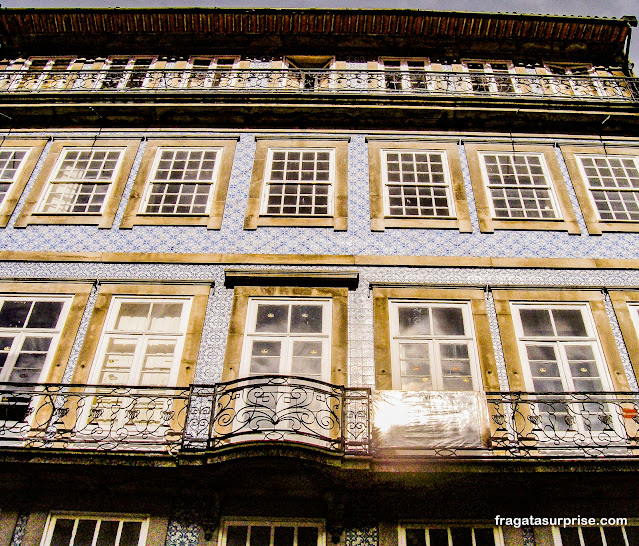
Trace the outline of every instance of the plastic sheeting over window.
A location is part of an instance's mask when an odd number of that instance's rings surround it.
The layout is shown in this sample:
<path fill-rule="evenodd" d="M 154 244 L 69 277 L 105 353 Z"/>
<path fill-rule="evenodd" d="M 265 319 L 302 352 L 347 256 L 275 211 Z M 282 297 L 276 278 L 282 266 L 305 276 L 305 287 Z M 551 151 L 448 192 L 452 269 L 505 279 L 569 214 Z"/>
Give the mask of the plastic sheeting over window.
<path fill-rule="evenodd" d="M 378 448 L 436 449 L 440 448 L 453 449 L 478 449 L 487 447 L 488 425 L 486 399 L 483 392 L 420 392 L 398 391 L 376 391 L 372 394 L 374 437 Z"/>

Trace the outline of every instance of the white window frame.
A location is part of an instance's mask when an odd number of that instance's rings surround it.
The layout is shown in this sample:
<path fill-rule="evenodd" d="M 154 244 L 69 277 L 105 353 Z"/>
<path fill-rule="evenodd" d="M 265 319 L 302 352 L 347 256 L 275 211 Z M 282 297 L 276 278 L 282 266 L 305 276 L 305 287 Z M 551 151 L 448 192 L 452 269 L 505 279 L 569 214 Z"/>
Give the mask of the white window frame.
<path fill-rule="evenodd" d="M 394 91 L 392 90 L 399 90 L 388 86 L 387 76 L 396 72 L 400 77 L 396 80 L 402 90 L 421 89 L 430 91 L 434 90 L 434 81 L 429 77 L 428 72 L 432 70 L 430 59 L 426 57 L 381 57 L 378 62 L 381 69 L 383 70 L 382 79 L 384 89 Z M 421 63 L 423 72 L 421 80 L 418 86 L 411 73 L 417 72 L 416 68 L 410 66 L 410 63 Z M 401 63 L 399 67 L 393 67 L 387 66 L 388 61 Z"/>
<path fill-rule="evenodd" d="M 441 367 L 440 356 L 436 348 L 441 342 L 450 342 L 457 341 L 467 343 L 469 356 L 472 381 L 472 388 L 468 392 L 481 390 L 479 359 L 471 306 L 469 302 L 438 300 L 401 299 L 389 299 L 389 317 L 391 348 L 392 384 L 393 390 L 402 390 L 401 381 L 401 367 L 399 349 L 400 341 L 407 341 L 413 343 L 422 343 L 428 348 L 433 388 L 417 392 L 445 392 L 443 388 L 443 372 Z M 399 314 L 397 310 L 401 307 L 454 308 L 461 309 L 464 323 L 465 336 L 441 336 L 433 334 L 426 336 L 399 336 Z"/>
<path fill-rule="evenodd" d="M 561 85 L 568 87 L 571 95 L 585 97 L 596 97 L 605 96 L 605 91 L 603 86 L 597 77 L 596 71 L 595 67 L 588 63 L 578 64 L 546 63 L 544 69 L 548 75 L 557 77 L 550 80 L 550 86 L 554 93 L 561 94 L 556 82 L 558 78 L 565 78 L 561 83 Z M 583 81 L 591 84 L 594 93 L 584 92 L 585 87 L 579 85 L 577 81 L 582 82 Z M 573 69 L 580 68 L 585 70 L 588 74 L 573 74 Z M 566 73 L 562 75 L 555 73 L 553 67 L 562 69 Z M 574 77 L 580 78 L 576 81 Z M 589 82 L 586 78 L 590 78 Z"/>
<path fill-rule="evenodd" d="M 606 186 L 598 187 L 592 187 L 590 180 L 585 171 L 585 167 L 583 166 L 582 159 L 586 158 L 595 160 L 598 159 L 604 159 L 608 161 L 610 159 L 630 159 L 634 161 L 636 167 L 639 169 L 639 156 L 625 155 L 587 154 L 575 154 L 576 162 L 587 189 L 589 198 L 597 218 L 601 222 L 630 223 L 636 223 L 638 220 L 628 219 L 629 220 L 613 218 L 603 219 L 601 215 L 593 194 L 594 191 L 600 191 L 606 193 L 610 192 L 629 193 L 635 193 L 637 201 L 639 201 L 639 188 L 632 188 L 610 187 Z"/>
<path fill-rule="evenodd" d="M 324 520 L 318 519 L 296 519 L 274 518 L 227 518 L 223 518 L 220 525 L 217 545 L 226 546 L 227 542 L 227 534 L 229 526 L 266 526 L 271 527 L 271 535 L 270 546 L 274 546 L 274 542 L 273 538 L 274 534 L 273 529 L 277 527 L 314 527 L 318 529 L 318 541 L 317 546 L 326 546 L 326 525 Z M 250 541 L 250 535 L 247 531 L 247 541 Z M 295 537 L 294 546 L 297 544 L 297 537 Z"/>
<path fill-rule="evenodd" d="M 16 336 L 8 352 L 4 347 L 0 347 L 2 351 L 8 353 L 7 359 L 0 372 L 0 382 L 7 382 L 26 337 L 44 337 L 51 338 L 51 343 L 49 347 L 45 361 L 36 383 L 43 383 L 48 376 L 51 364 L 71 307 L 72 296 L 55 296 L 26 294 L 15 295 L 15 294 L 0 296 L 0 305 L 7 301 L 59 302 L 63 304 L 56 327 L 50 329 L 38 328 L 0 328 L 0 337 Z"/>
<path fill-rule="evenodd" d="M 201 89 L 206 88 L 232 88 L 237 86 L 237 72 L 240 62 L 240 56 L 231 55 L 209 56 L 204 55 L 200 56 L 195 56 L 189 57 L 181 82 L 180 87 L 187 88 Z M 209 67 L 197 67 L 207 71 L 201 85 L 197 86 L 189 85 L 194 75 L 192 71 L 195 67 L 196 60 L 209 60 Z M 219 75 L 221 70 L 228 71 L 228 82 L 223 85 L 218 84 L 214 85 L 216 75 Z M 231 65 L 224 64 L 220 67 L 219 60 L 233 60 Z"/>
<path fill-rule="evenodd" d="M 333 89 L 336 85 L 336 75 L 334 72 L 336 65 L 335 57 L 331 57 L 328 61 L 328 66 L 323 68 L 305 68 L 309 70 L 324 70 L 327 72 L 326 85 L 322 85 L 322 79 L 312 81 L 313 85 L 306 87 L 306 79 L 302 77 L 291 77 L 290 70 L 304 70 L 305 66 L 300 68 L 295 65 L 294 55 L 290 56 L 284 56 L 282 60 L 282 71 L 284 71 L 284 77 L 280 79 L 279 83 L 281 87 L 293 89 L 320 91 L 326 89 Z M 313 56 L 316 57 L 325 57 L 323 56 Z"/>
<path fill-rule="evenodd" d="M 66 65 L 63 69 L 62 66 L 55 68 L 69 70 L 74 63 L 76 58 L 72 56 L 34 56 L 28 58 L 22 65 L 19 70 L 20 76 L 16 78 L 9 88 L 12 91 L 25 90 L 32 91 L 39 90 L 47 80 L 49 71 L 53 69 L 57 62 L 66 61 Z M 37 75 L 35 71 L 31 71 L 31 67 L 34 61 L 40 61 L 47 60 L 46 64 L 39 69 L 40 73 L 38 77 L 31 80 L 27 79 L 25 83 L 22 77 L 31 74 Z M 68 80 L 67 78 L 61 78 L 51 86 L 45 89 L 56 90 L 64 87 Z"/>
<path fill-rule="evenodd" d="M 81 147 L 75 146 L 65 147 L 61 151 L 53 168 L 49 174 L 44 190 L 35 208 L 36 214 L 58 215 L 81 216 L 98 216 L 103 214 L 105 207 L 111 196 L 114 184 L 123 165 L 126 149 L 122 147 L 94 146 Z M 62 164 L 66 159 L 68 151 L 88 151 L 119 151 L 119 156 L 115 167 L 111 176 L 110 180 L 85 180 L 84 178 L 75 180 L 67 179 L 56 180 Z M 55 211 L 44 211 L 49 195 L 58 185 L 104 185 L 108 186 L 99 212 L 79 212 L 71 211 L 67 212 Z"/>
<path fill-rule="evenodd" d="M 153 385 L 160 387 L 170 387 L 176 385 L 183 352 L 192 302 L 192 298 L 184 297 L 176 297 L 150 296 L 144 297 L 122 296 L 114 296 L 111 301 L 89 377 L 89 384 L 119 385 L 128 386 L 139 386 L 139 379 L 146 347 L 150 339 L 164 339 L 176 341 L 174 355 L 166 385 Z M 115 325 L 121 306 L 127 303 L 158 304 L 182 303 L 182 310 L 180 321 L 180 332 L 172 333 L 132 330 L 117 330 Z M 129 380 L 125 383 L 98 383 L 110 338 L 126 338 L 135 342 L 136 346 L 132 364 L 129 370 Z M 130 380 L 135 377 L 135 381 Z"/>
<path fill-rule="evenodd" d="M 0 207 L 4 203 L 7 197 L 12 191 L 12 186 L 20 177 L 24 169 L 33 148 L 25 147 L 19 147 L 10 146 L 4 147 L 0 142 L 0 153 L 5 151 L 16 152 L 24 152 L 25 154 L 21 160 L 12 178 L 10 179 L 0 179 L 0 185 L 5 184 L 9 186 L 4 196 L 0 200 Z"/>
<path fill-rule="evenodd" d="M 142 215 L 146 215 L 154 217 L 159 216 L 185 216 L 194 217 L 209 216 L 212 203 L 218 181 L 221 165 L 223 152 L 223 148 L 219 147 L 175 147 L 166 146 L 157 148 L 153 162 L 137 214 Z M 211 181 L 187 180 L 156 180 L 155 177 L 163 151 L 186 151 L 190 152 L 195 151 L 209 152 L 214 151 L 216 155 Z M 155 184 L 162 184 L 195 185 L 209 185 L 207 201 L 204 212 L 200 213 L 193 213 L 175 212 L 171 213 L 163 212 L 147 212 L 146 209 L 149 204 L 149 200 L 152 194 L 152 186 Z"/>
<path fill-rule="evenodd" d="M 395 218 L 418 219 L 455 219 L 457 214 L 455 203 L 452 190 L 452 180 L 450 172 L 448 155 L 445 150 L 431 150 L 426 148 L 422 150 L 410 149 L 383 149 L 380 151 L 382 158 L 382 181 L 384 189 L 383 195 L 384 205 L 384 213 L 385 217 Z M 433 216 L 411 215 L 392 215 L 390 209 L 390 203 L 389 186 L 425 186 L 434 188 L 441 187 L 445 189 L 448 204 L 449 214 L 445 216 L 431 215 Z M 400 155 L 403 153 L 409 153 L 414 155 L 423 153 L 432 154 L 438 154 L 442 156 L 444 181 L 442 184 L 438 184 L 421 182 L 389 182 L 388 177 L 388 154 L 395 153 Z"/>
<path fill-rule="evenodd" d="M 473 539 L 473 546 L 476 540 L 474 532 L 476 528 L 492 529 L 495 542 L 495 546 L 505 546 L 503 531 L 502 527 L 489 524 L 483 524 L 476 522 L 441 522 L 443 523 L 421 524 L 406 523 L 398 525 L 398 546 L 407 546 L 406 533 L 406 529 L 416 529 L 423 530 L 425 535 L 425 542 L 426 546 L 430 546 L 430 539 L 425 530 L 436 529 L 446 529 L 448 534 L 448 541 L 450 546 L 455 546 L 452 540 L 450 528 L 471 528 L 473 531 L 472 535 Z"/>
<path fill-rule="evenodd" d="M 464 70 L 468 75 L 468 91 L 474 93 L 514 94 L 522 92 L 516 81 L 516 73 L 513 62 L 509 60 L 483 60 L 467 59 L 462 62 L 462 66 Z M 500 85 L 498 81 L 495 77 L 496 75 L 501 76 L 509 75 L 509 81 L 512 91 L 506 91 L 500 90 Z M 482 78 L 483 82 L 479 85 L 487 85 L 486 91 L 475 91 L 473 78 Z M 497 70 L 493 69 L 493 64 L 507 65 L 507 71 Z M 484 67 L 481 72 L 468 66 L 470 64 L 480 64 Z"/>
<path fill-rule="evenodd" d="M 108 80 L 118 81 L 117 84 L 104 87 L 104 89 L 126 90 L 127 89 L 143 89 L 151 87 L 149 84 L 154 79 L 147 72 L 140 85 L 132 88 L 129 87 L 129 80 L 137 60 L 144 59 L 150 60 L 147 70 L 152 70 L 158 59 L 157 56 L 149 55 L 128 56 L 126 55 L 114 55 L 107 58 L 102 66 L 100 75 L 96 82 L 95 89 L 103 89 L 103 83 Z M 118 79 L 110 76 L 116 76 L 117 72 L 109 73 L 113 67 L 113 62 L 120 59 L 127 59 L 127 63 L 119 67 L 120 73 Z"/>
<path fill-rule="evenodd" d="M 332 148 L 280 147 L 268 149 L 265 173 L 261 199 L 260 216 L 264 216 L 276 218 L 329 218 L 333 216 L 335 208 L 334 201 L 336 174 L 336 150 Z M 281 185 L 286 186 L 287 184 L 304 185 L 328 185 L 327 200 L 327 214 L 292 214 L 267 212 L 268 208 L 269 190 L 271 185 Z M 327 181 L 281 180 L 271 180 L 273 161 L 273 155 L 277 152 L 298 152 L 302 154 L 305 152 L 311 152 L 318 153 L 325 152 L 329 153 L 329 178 Z"/>
<path fill-rule="evenodd" d="M 573 379 L 563 348 L 567 345 L 578 344 L 590 344 L 595 358 L 603 391 L 612 391 L 612 384 L 593 316 L 587 303 L 549 303 L 511 302 L 511 314 L 513 318 L 525 383 L 530 392 L 535 392 L 532 375 L 527 356 L 526 346 L 529 342 L 541 345 L 553 345 L 557 347 L 556 352 L 562 385 L 565 392 L 574 392 Z M 547 336 L 525 336 L 519 310 L 524 309 L 556 310 L 554 309 L 580 310 L 586 329 L 586 336 L 561 337 Z"/>
<path fill-rule="evenodd" d="M 480 168 L 492 219 L 500 221 L 560 221 L 564 220 L 556 192 L 546 159 L 544 153 L 528 152 L 522 152 L 492 151 L 487 150 L 478 152 Z M 502 156 L 504 155 L 510 156 L 513 160 L 517 156 L 534 156 L 539 158 L 544 178 L 546 182 L 546 186 L 539 186 L 533 185 L 523 186 L 519 184 L 509 186 L 505 184 L 494 185 L 490 183 L 485 160 L 485 156 Z M 491 192 L 491 187 L 505 188 L 503 189 L 514 188 L 520 191 L 529 189 L 533 190 L 544 189 L 548 191 L 554 213 L 554 217 L 533 217 L 525 216 L 521 217 L 511 216 L 497 216 L 494 204 L 494 199 Z M 520 198 L 520 201 L 524 202 L 525 198 Z M 524 208 L 524 213 L 528 210 Z"/>
<path fill-rule="evenodd" d="M 120 514 L 104 513 L 66 512 L 53 512 L 48 515 L 40 546 L 50 546 L 56 523 L 58 519 L 75 519 L 74 528 L 72 534 L 72 541 L 69 546 L 73 544 L 78 523 L 81 520 L 97 520 L 100 522 L 107 520 L 111 521 L 116 520 L 120 522 L 116 541 L 119 542 L 122 523 L 127 522 L 137 522 L 141 523 L 140 534 L 138 546 L 143 546 L 146 544 L 149 526 L 149 516 L 145 515 Z M 92 544 L 94 546 L 97 539 L 95 531 Z M 97 524 L 96 530 L 100 528 Z"/>
<path fill-rule="evenodd" d="M 561 532 L 560 528 L 556 526 L 551 526 L 552 534 L 552 538 L 555 546 L 563 546 L 563 542 L 561 538 Z M 591 546 L 591 544 L 586 544 L 582 532 L 582 526 L 576 526 L 578 530 L 580 544 L 583 546 Z M 621 526 L 624 539 L 627 546 L 634 546 L 630 541 L 626 533 L 625 528 L 631 525 L 624 525 L 626 526 Z M 597 528 L 601 531 L 605 528 L 601 526 L 591 526 Z M 602 544 L 607 544 L 604 541 L 604 536 L 602 536 Z"/>
<path fill-rule="evenodd" d="M 294 340 L 322 341 L 321 381 L 330 382 L 331 374 L 332 307 L 332 300 L 328 298 L 314 298 L 292 297 L 277 298 L 259 297 L 250 297 L 248 303 L 244 337 L 239 375 L 241 377 L 251 377 L 250 369 L 253 341 L 261 341 L 274 340 L 281 341 L 281 348 L 279 374 L 284 375 L 292 375 L 292 348 Z M 322 334 L 294 333 L 283 333 L 255 332 L 257 312 L 259 304 L 288 305 L 290 309 L 294 305 L 322 305 Z M 290 324 L 290 316 L 287 328 Z"/>

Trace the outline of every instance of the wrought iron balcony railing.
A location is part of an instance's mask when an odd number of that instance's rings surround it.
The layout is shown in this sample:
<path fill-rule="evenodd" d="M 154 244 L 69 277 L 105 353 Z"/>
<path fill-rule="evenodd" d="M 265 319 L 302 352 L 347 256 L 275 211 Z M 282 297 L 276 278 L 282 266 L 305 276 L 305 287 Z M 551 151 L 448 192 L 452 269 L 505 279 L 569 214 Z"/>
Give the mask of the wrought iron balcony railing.
<path fill-rule="evenodd" d="M 0 448 L 33 448 L 67 450 L 202 453 L 240 445 L 278 443 L 307 446 L 342 455 L 423 455 L 443 457 L 508 458 L 623 458 L 636 456 L 639 449 L 639 392 L 528 393 L 524 392 L 436 392 L 412 393 L 343 387 L 305 378 L 273 375 L 246 378 L 224 383 L 177 388 L 47 384 L 0 383 Z"/>
<path fill-rule="evenodd" d="M 18 95 L 77 94 L 90 92 L 111 94 L 132 93 L 151 96 L 164 92 L 201 95 L 228 94 L 303 94 L 400 96 L 425 98 L 436 97 L 494 98 L 513 100 L 556 100 L 578 102 L 608 102 L 619 103 L 639 101 L 639 79 L 626 77 L 495 73 L 381 70 L 277 69 L 129 69 L 113 69 L 18 71 L 7 70 L 0 72 L 0 96 L 8 94 Z"/>
<path fill-rule="evenodd" d="M 552 456 L 559 457 L 569 456 L 602 457 L 627 457 L 639 454 L 639 392 L 621 392 L 609 393 L 599 392 L 543 393 L 510 392 L 510 393 L 487 393 L 488 410 L 492 423 L 490 442 L 491 450 L 516 457 Z"/>
<path fill-rule="evenodd" d="M 308 379 L 285 376 L 259 376 L 213 385 L 194 385 L 189 388 L 142 387 L 85 385 L 0 383 L 0 447 L 102 450 L 165 451 L 171 452 L 212 450 L 248 442 L 267 442 L 278 441 L 303 444 L 342 454 L 367 454 L 370 445 L 369 412 L 370 391 L 366 389 L 353 389 Z"/>

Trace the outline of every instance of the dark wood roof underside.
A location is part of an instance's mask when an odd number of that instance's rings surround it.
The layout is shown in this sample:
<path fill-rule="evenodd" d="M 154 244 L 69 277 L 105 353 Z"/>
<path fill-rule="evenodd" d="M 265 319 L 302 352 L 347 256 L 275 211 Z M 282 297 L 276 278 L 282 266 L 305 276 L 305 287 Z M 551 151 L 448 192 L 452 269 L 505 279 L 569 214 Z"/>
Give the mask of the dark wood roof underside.
<path fill-rule="evenodd" d="M 433 47 L 440 43 L 535 43 L 534 49 L 556 51 L 567 48 L 595 51 L 601 56 L 618 57 L 622 52 L 629 29 L 628 21 L 621 19 L 507 14 L 421 11 L 414 10 L 282 9 L 173 8 L 139 9 L 20 9 L 0 10 L 0 32 L 4 47 L 19 52 L 36 52 L 45 47 L 50 48 L 103 46 L 107 42 L 118 48 L 156 46 L 169 48 L 188 37 L 196 47 L 206 42 L 215 46 L 234 37 L 242 37 L 238 45 L 246 48 L 252 38 L 267 46 L 272 43 L 266 37 L 278 37 L 285 46 L 288 37 L 305 40 L 320 48 L 358 46 L 359 52 L 379 45 L 379 38 L 390 39 L 389 46 Z"/>

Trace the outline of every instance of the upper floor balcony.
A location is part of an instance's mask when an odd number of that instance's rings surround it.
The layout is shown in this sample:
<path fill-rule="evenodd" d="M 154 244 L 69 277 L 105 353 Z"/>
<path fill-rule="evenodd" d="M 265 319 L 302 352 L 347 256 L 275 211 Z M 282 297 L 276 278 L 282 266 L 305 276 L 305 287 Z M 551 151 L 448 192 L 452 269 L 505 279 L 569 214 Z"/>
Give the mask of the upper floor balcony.
<path fill-rule="evenodd" d="M 639 78 L 617 76 L 583 75 L 568 72 L 551 74 L 530 74 L 505 72 L 410 70 L 391 69 L 377 70 L 366 69 L 264 68 L 198 68 L 178 69 L 138 67 L 134 64 L 98 69 L 45 69 L 37 66 L 28 70 L 12 70 L 8 68 L 0 72 L 0 97 L 35 97 L 57 99 L 91 95 L 96 101 L 100 97 L 138 97 L 134 100 L 158 101 L 167 96 L 189 97 L 204 101 L 216 96 L 301 96 L 322 98 L 373 97 L 390 100 L 395 97 L 425 100 L 460 99 L 491 101 L 590 103 L 634 104 L 639 102 Z"/>
<path fill-rule="evenodd" d="M 547 458 L 632 458 L 639 448 L 639 392 L 586 392 L 542 393 L 510 392 L 434 392 L 372 391 L 366 388 L 350 388 L 301 377 L 272 375 L 251 377 L 212 385 L 193 385 L 187 388 L 7 383 L 0 384 L 0 448 L 7 450 L 59 450 L 78 452 L 113 451 L 180 455 L 217 452 L 243 446 L 300 446 L 341 456 L 474 458 L 482 460 Z"/>

